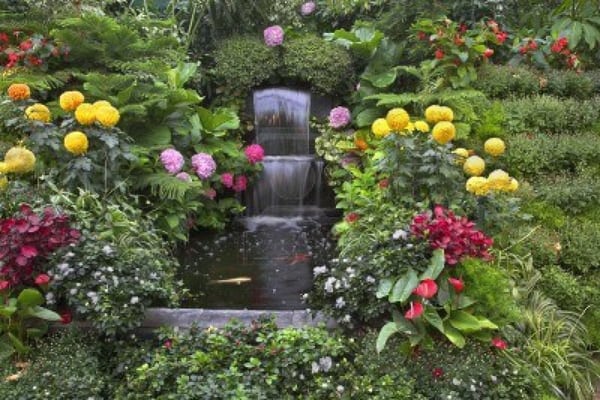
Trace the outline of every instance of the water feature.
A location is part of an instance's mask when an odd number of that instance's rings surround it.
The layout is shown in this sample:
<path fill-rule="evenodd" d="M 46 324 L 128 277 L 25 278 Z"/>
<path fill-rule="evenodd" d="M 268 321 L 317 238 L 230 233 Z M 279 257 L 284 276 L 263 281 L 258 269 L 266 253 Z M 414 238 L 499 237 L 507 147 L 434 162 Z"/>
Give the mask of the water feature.
<path fill-rule="evenodd" d="M 333 196 L 323 177 L 323 161 L 314 156 L 314 138 L 309 129 L 309 115 L 311 111 L 311 96 L 309 92 L 285 88 L 270 88 L 255 91 L 253 98 L 255 118 L 256 140 L 266 150 L 262 173 L 254 185 L 247 190 L 244 200 L 247 211 L 246 216 L 237 220 L 226 233 L 199 233 L 190 238 L 191 245 L 182 252 L 181 259 L 184 268 L 182 277 L 193 295 L 185 305 L 208 308 L 297 309 L 304 307 L 301 296 L 312 288 L 312 266 L 324 264 L 334 248 L 334 242 L 330 235 L 331 224 L 339 217 L 333 206 Z"/>

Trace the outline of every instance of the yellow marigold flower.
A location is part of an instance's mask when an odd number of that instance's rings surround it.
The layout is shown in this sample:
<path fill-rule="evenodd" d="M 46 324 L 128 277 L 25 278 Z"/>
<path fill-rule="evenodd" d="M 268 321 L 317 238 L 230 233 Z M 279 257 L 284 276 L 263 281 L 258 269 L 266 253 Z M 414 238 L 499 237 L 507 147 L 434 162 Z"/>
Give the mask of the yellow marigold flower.
<path fill-rule="evenodd" d="M 29 150 L 23 147 L 15 146 L 8 150 L 4 157 L 4 161 L 6 164 L 7 172 L 16 173 L 21 174 L 30 172 L 34 169 L 36 160 L 35 155 Z"/>
<path fill-rule="evenodd" d="M 444 106 L 438 108 L 438 121 L 443 121 L 452 122 L 454 118 L 453 110 L 451 108 Z"/>
<path fill-rule="evenodd" d="M 8 168 L 5 162 L 0 162 L 0 175 L 8 173 Z"/>
<path fill-rule="evenodd" d="M 78 131 L 74 131 L 67 134 L 64 138 L 64 147 L 71 153 L 77 155 L 81 155 L 87 152 L 88 148 L 88 139 L 86 135 L 82 132 Z"/>
<path fill-rule="evenodd" d="M 505 145 L 504 141 L 498 138 L 489 138 L 484 144 L 484 151 L 489 154 L 495 157 L 502 155 L 505 151 Z"/>
<path fill-rule="evenodd" d="M 439 122 L 438 115 L 440 106 L 438 105 L 433 105 L 428 107 L 425 111 L 425 117 L 427 122 L 435 124 L 435 123 Z"/>
<path fill-rule="evenodd" d="M 465 173 L 471 176 L 479 176 L 484 172 L 485 168 L 485 161 L 480 157 L 475 155 L 467 158 L 463 165 L 463 169 Z"/>
<path fill-rule="evenodd" d="M 465 160 L 469 157 L 469 152 L 467 149 L 463 148 L 458 148 L 453 151 L 453 152 L 456 156 L 456 163 L 460 165 L 464 164 Z"/>
<path fill-rule="evenodd" d="M 27 84 L 13 83 L 8 88 L 7 93 L 10 99 L 14 101 L 26 100 L 30 98 L 31 92 L 29 87 Z"/>
<path fill-rule="evenodd" d="M 96 115 L 95 110 L 92 104 L 86 103 L 81 103 L 75 111 L 75 117 L 78 122 L 82 125 L 89 125 L 93 124 L 96 120 Z"/>
<path fill-rule="evenodd" d="M 413 133 L 415 129 L 415 127 L 414 123 L 410 122 L 406 125 L 405 131 L 407 131 L 411 133 Z"/>
<path fill-rule="evenodd" d="M 60 106 L 63 110 L 68 112 L 75 111 L 85 100 L 84 96 L 81 92 L 77 91 L 65 91 L 59 98 L 59 102 Z"/>
<path fill-rule="evenodd" d="M 510 183 L 507 189 L 508 192 L 513 192 L 517 191 L 519 187 L 519 183 L 515 178 L 511 178 Z"/>
<path fill-rule="evenodd" d="M 478 196 L 483 196 L 487 195 L 489 191 L 488 181 L 485 177 L 475 176 L 471 176 L 466 182 L 465 186 L 467 191 L 474 194 Z"/>
<path fill-rule="evenodd" d="M 30 106 L 25 109 L 25 115 L 27 119 L 39 121 L 47 123 L 51 121 L 51 114 L 49 108 L 44 105 L 40 103 L 35 104 Z"/>
<path fill-rule="evenodd" d="M 96 120 L 102 125 L 106 127 L 112 127 L 116 125 L 119 121 L 120 115 L 119 111 L 115 108 L 111 106 L 103 106 L 96 108 Z"/>
<path fill-rule="evenodd" d="M 112 104 L 109 102 L 105 100 L 100 100 L 98 101 L 97 101 L 92 104 L 95 110 L 97 110 L 101 107 L 107 106 L 112 107 Z"/>
<path fill-rule="evenodd" d="M 406 128 L 410 121 L 409 114 L 402 108 L 395 108 L 390 110 L 387 114 L 386 119 L 388 126 L 394 131 L 399 132 Z"/>
<path fill-rule="evenodd" d="M 490 189 L 494 190 L 503 191 L 507 190 L 511 183 L 511 179 L 508 173 L 500 169 L 498 169 L 491 172 L 488 176 L 488 180 Z"/>
<path fill-rule="evenodd" d="M 427 122 L 420 120 L 418 122 L 417 120 L 414 124 L 415 129 L 420 132 L 425 133 L 429 132 L 430 128 Z"/>
<path fill-rule="evenodd" d="M 8 180 L 6 176 L 2 175 L 0 175 L 0 192 L 1 192 L 5 191 L 8 185 Z"/>
<path fill-rule="evenodd" d="M 373 123 L 371 128 L 373 133 L 376 137 L 381 138 L 387 136 L 391 131 L 391 129 L 386 120 L 387 119 L 381 118 L 377 118 Z"/>
<path fill-rule="evenodd" d="M 451 122 L 445 121 L 441 121 L 436 124 L 433 129 L 432 134 L 433 139 L 439 144 L 443 145 L 454 139 L 456 132 L 455 126 Z"/>

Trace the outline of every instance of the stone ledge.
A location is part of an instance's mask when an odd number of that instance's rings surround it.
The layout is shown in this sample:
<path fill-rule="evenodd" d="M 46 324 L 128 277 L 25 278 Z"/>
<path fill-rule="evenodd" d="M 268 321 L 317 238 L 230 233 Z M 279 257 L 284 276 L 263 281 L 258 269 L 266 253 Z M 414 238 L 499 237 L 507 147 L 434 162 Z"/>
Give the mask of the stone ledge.
<path fill-rule="evenodd" d="M 161 326 L 170 326 L 184 328 L 190 328 L 194 323 L 201 328 L 206 328 L 210 326 L 217 327 L 221 327 L 228 323 L 231 319 L 236 319 L 247 324 L 263 315 L 271 315 L 275 316 L 276 322 L 279 327 L 294 327 L 298 328 L 323 324 L 331 329 L 336 326 L 335 321 L 326 319 L 323 315 L 319 313 L 314 317 L 310 313 L 305 310 L 291 310 L 287 311 L 271 310 L 256 310 L 204 309 L 182 308 L 149 308 L 146 312 L 146 316 L 141 328 L 145 330 L 157 328 Z"/>

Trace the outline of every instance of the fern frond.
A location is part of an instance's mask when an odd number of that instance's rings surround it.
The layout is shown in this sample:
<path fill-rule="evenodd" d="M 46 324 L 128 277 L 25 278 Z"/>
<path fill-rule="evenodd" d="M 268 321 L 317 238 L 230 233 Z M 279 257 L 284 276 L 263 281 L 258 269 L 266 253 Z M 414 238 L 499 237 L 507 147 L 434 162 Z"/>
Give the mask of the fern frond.
<path fill-rule="evenodd" d="M 141 176 L 137 182 L 133 185 L 138 189 L 144 189 L 149 188 L 152 195 L 157 196 L 164 200 L 174 200 L 183 201 L 187 194 L 194 191 L 199 193 L 202 188 L 202 183 L 196 181 L 190 182 L 182 181 L 174 176 L 163 173 L 155 173 Z"/>

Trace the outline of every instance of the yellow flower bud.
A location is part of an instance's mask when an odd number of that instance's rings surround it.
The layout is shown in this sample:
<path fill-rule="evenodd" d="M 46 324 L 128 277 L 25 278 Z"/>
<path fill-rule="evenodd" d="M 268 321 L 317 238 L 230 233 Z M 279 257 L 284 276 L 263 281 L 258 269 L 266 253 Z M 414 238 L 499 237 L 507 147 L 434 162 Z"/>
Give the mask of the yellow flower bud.
<path fill-rule="evenodd" d="M 88 139 L 86 135 L 82 132 L 78 131 L 74 131 L 67 134 L 64 138 L 64 146 L 66 150 L 75 155 L 81 155 L 87 152 L 88 148 Z"/>
<path fill-rule="evenodd" d="M 498 138 L 489 138 L 484 144 L 484 151 L 489 154 L 495 157 L 502 155 L 505 151 L 505 142 Z"/>
<path fill-rule="evenodd" d="M 488 181 L 485 177 L 475 176 L 471 176 L 466 182 L 465 186 L 467 191 L 474 194 L 478 196 L 483 196 L 487 195 L 489 191 Z"/>
<path fill-rule="evenodd" d="M 427 122 L 420 120 L 418 122 L 417 120 L 414 124 L 415 129 L 420 132 L 425 133 L 429 132 L 430 128 Z"/>
<path fill-rule="evenodd" d="M 381 118 L 377 118 L 373 123 L 371 128 L 373 133 L 376 137 L 381 138 L 387 136 L 391 131 L 391 129 L 386 120 L 387 119 Z"/>
<path fill-rule="evenodd" d="M 29 150 L 23 147 L 16 146 L 8 150 L 4 157 L 4 161 L 6 166 L 7 172 L 13 173 L 22 174 L 30 172 L 34 169 L 36 160 L 35 155 Z"/>
<path fill-rule="evenodd" d="M 394 108 L 387 113 L 386 120 L 387 123 L 391 129 L 396 132 L 399 132 L 406 128 L 410 121 L 409 114 L 402 108 Z"/>
<path fill-rule="evenodd" d="M 78 122 L 82 125 L 92 125 L 96 120 L 96 115 L 95 110 L 92 104 L 86 103 L 81 103 L 75 111 L 75 117 Z"/>
<path fill-rule="evenodd" d="M 517 191 L 519 187 L 519 183 L 515 178 L 511 178 L 510 184 L 509 185 L 507 189 L 508 192 L 513 192 Z"/>
<path fill-rule="evenodd" d="M 467 149 L 463 148 L 456 148 L 453 152 L 456 156 L 456 163 L 460 165 L 463 165 L 465 161 L 469 156 L 469 152 Z"/>
<path fill-rule="evenodd" d="M 450 122 L 445 121 L 441 121 L 436 124 L 433 129 L 432 134 L 433 139 L 439 144 L 443 145 L 454 139 L 456 132 L 455 126 Z"/>
<path fill-rule="evenodd" d="M 59 98 L 59 103 L 61 108 L 65 111 L 70 112 L 76 110 L 85 100 L 84 96 L 81 92 L 77 91 L 67 91 L 62 94 Z"/>
<path fill-rule="evenodd" d="M 96 109 L 95 116 L 96 114 L 96 120 L 102 125 L 106 127 L 112 127 L 116 125 L 119 121 L 120 117 L 119 111 L 115 108 L 111 106 L 101 106 Z"/>
<path fill-rule="evenodd" d="M 477 156 L 469 156 L 463 165 L 463 169 L 465 173 L 471 176 L 479 176 L 484 172 L 485 168 L 485 161 L 481 157 Z"/>
<path fill-rule="evenodd" d="M 44 105 L 40 103 L 36 103 L 26 108 L 25 115 L 27 119 L 39 121 L 47 123 L 51 121 L 51 114 L 49 108 Z"/>
<path fill-rule="evenodd" d="M 508 173 L 500 169 L 498 169 L 491 172 L 488 176 L 488 180 L 490 189 L 494 190 L 503 191 L 507 190 L 511 183 L 511 179 Z"/>

